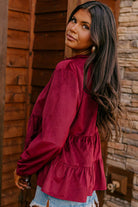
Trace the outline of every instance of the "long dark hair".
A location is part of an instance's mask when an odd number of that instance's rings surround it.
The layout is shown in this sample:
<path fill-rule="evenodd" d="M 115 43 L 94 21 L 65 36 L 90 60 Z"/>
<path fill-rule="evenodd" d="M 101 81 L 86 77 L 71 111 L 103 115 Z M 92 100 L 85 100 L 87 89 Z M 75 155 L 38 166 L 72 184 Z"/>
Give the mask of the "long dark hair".
<path fill-rule="evenodd" d="M 87 9 L 91 15 L 92 21 L 90 29 L 91 34 L 91 38 L 93 43 L 92 47 L 95 49 L 90 55 L 87 60 L 84 67 L 84 90 L 91 95 L 91 97 L 97 101 L 98 103 L 97 125 L 101 136 L 106 139 L 112 138 L 112 128 L 114 127 L 116 134 L 116 138 L 118 138 L 120 131 L 120 126 L 118 122 L 121 115 L 121 110 L 122 112 L 120 101 L 120 77 L 117 58 L 117 44 L 116 29 L 116 25 L 114 17 L 112 12 L 109 7 L 99 2 L 95 1 L 90 1 L 76 7 L 71 14 L 68 22 L 70 22 L 73 16 L 78 10 L 83 9 Z M 90 78 L 88 81 L 88 72 L 91 71 Z M 92 70 L 89 69 L 92 68 Z"/>

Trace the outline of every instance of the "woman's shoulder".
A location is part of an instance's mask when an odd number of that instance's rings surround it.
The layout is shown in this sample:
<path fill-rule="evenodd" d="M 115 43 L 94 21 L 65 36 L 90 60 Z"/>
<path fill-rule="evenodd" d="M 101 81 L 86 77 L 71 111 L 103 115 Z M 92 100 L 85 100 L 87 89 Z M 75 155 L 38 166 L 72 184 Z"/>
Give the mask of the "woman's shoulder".
<path fill-rule="evenodd" d="M 56 66 L 56 70 L 62 69 L 66 69 L 68 68 L 72 70 L 74 70 L 74 73 L 78 67 L 78 69 L 81 69 L 82 68 L 83 70 L 84 64 L 85 63 L 88 56 L 84 55 L 78 55 L 73 57 L 67 58 L 59 62 Z"/>

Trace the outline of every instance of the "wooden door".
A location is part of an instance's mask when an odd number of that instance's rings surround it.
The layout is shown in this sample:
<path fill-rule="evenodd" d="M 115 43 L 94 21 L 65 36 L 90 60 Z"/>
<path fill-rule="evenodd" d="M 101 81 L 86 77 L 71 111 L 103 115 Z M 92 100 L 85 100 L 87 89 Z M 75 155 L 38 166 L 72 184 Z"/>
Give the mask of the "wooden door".
<path fill-rule="evenodd" d="M 118 20 L 119 10 L 120 0 L 98 0 L 101 2 L 109 6 L 112 11 L 114 15 L 116 20 L 116 24 L 118 25 Z M 87 2 L 89 0 L 68 0 L 67 18 L 67 21 L 72 11 L 77 5 Z M 106 172 L 106 165 L 107 149 L 107 143 L 101 136 L 101 141 L 102 155 L 104 164 L 104 168 Z M 103 205 L 104 193 L 104 191 L 99 191 L 97 192 L 100 204 L 100 207 L 104 206 Z M 65 52 L 65 56 L 71 56 L 71 51 L 70 49 L 66 47 Z"/>
<path fill-rule="evenodd" d="M 64 43 L 65 39 L 64 37 L 66 25 L 67 13 L 67 0 L 51 0 L 53 1 L 47 0 L 34 0 L 31 2 L 35 3 L 35 7 L 34 12 L 31 16 L 32 19 L 31 24 L 32 31 L 31 42 L 31 54 L 32 58 L 30 68 L 30 81 L 31 81 L 29 89 L 30 99 L 30 103 L 27 110 L 28 112 L 28 117 L 35 102 L 38 96 L 42 90 L 48 82 L 55 68 L 56 64 L 64 58 L 64 52 L 65 48 Z M 22 195 L 22 202 L 21 207 L 28 206 L 34 195 L 36 184 L 36 178 L 34 175 L 31 179 L 32 187 L 31 191 L 24 192 Z"/>
<path fill-rule="evenodd" d="M 6 73 L 6 59 L 7 41 L 7 33 L 8 15 L 8 0 L 1 0 L 0 3 L 0 206 L 2 206 L 2 201 L 1 203 L 2 195 L 2 160 L 3 162 L 2 158 L 3 150 L 2 151 L 3 146 L 3 142 L 4 126 L 4 115 L 5 97 L 5 91 Z"/>

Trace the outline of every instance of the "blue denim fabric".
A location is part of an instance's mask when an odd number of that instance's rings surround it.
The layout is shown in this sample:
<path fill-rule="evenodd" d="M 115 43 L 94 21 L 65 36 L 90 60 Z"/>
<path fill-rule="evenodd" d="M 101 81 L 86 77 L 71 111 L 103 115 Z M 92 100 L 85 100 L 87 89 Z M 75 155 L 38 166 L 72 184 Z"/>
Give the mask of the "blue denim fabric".
<path fill-rule="evenodd" d="M 36 205 L 40 207 L 45 207 L 47 206 L 47 202 L 49 199 L 49 207 L 96 207 L 95 202 L 98 203 L 98 199 L 95 190 L 92 195 L 93 196 L 88 196 L 87 199 L 86 203 L 83 203 L 70 201 L 58 199 L 48 195 L 41 191 L 41 187 L 39 186 L 37 186 L 35 196 L 30 205 L 30 207 L 33 207 L 31 206 Z"/>

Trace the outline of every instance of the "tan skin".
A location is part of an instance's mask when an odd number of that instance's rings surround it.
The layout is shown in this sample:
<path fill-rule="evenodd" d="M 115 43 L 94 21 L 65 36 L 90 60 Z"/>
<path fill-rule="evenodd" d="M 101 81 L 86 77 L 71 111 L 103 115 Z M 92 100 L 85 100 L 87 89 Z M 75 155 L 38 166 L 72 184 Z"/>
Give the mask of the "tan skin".
<path fill-rule="evenodd" d="M 72 52 L 73 56 L 82 54 L 83 55 L 90 54 L 91 51 L 88 48 L 92 46 L 92 42 L 90 33 L 91 17 L 90 13 L 85 9 L 81 9 L 77 12 L 76 12 L 72 18 L 72 19 L 68 24 L 66 28 L 65 42 L 66 46 L 70 47 L 72 50 Z"/>
<path fill-rule="evenodd" d="M 80 10 L 76 12 L 72 18 L 72 19 L 68 24 L 66 28 L 65 39 L 65 44 L 72 49 L 72 54 L 73 56 L 82 54 L 83 55 L 90 54 L 91 51 L 88 49 L 91 45 L 92 47 L 92 42 L 91 38 L 90 33 L 91 17 L 89 11 L 85 9 L 80 9 Z M 28 187 L 27 183 L 23 181 L 24 177 L 17 175 L 16 170 L 14 172 L 14 178 L 15 184 L 19 189 L 23 190 Z"/>

